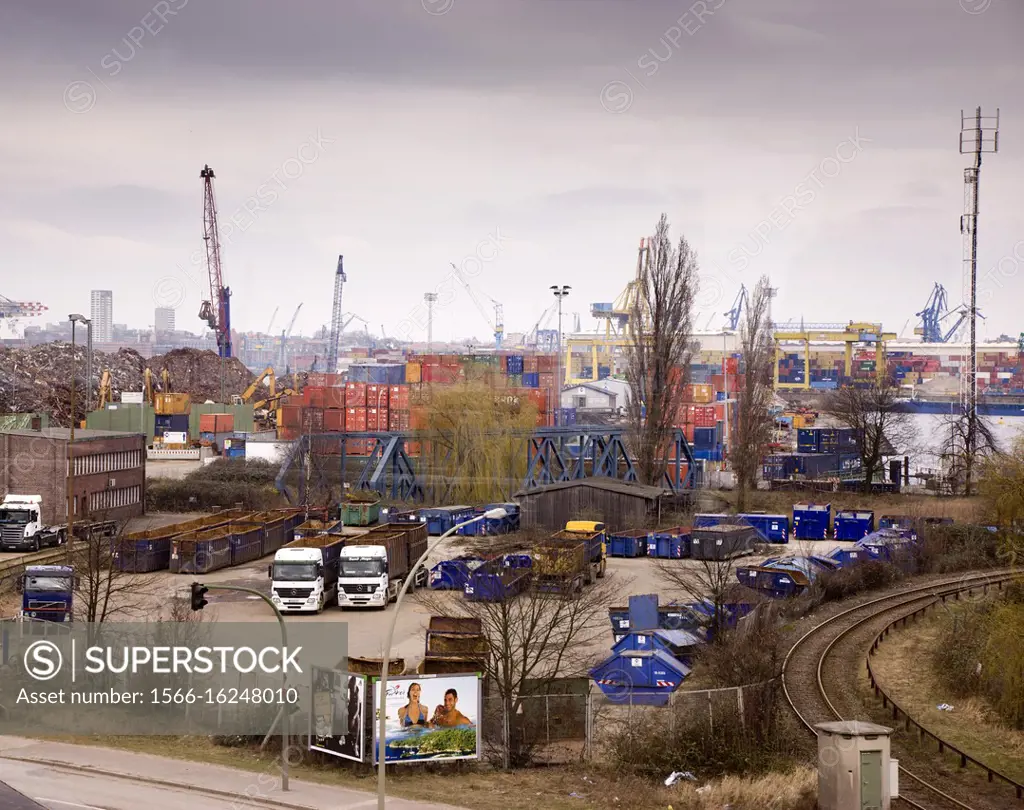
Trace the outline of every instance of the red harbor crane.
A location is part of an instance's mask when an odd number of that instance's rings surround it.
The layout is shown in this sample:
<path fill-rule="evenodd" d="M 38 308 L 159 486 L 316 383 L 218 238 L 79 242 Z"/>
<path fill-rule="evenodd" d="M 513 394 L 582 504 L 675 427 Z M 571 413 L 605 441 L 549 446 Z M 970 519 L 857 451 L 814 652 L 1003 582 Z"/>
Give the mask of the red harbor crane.
<path fill-rule="evenodd" d="M 215 333 L 219 355 L 224 358 L 232 357 L 230 313 L 230 289 L 224 286 L 223 281 L 217 212 L 213 184 L 215 177 L 214 171 L 206 164 L 200 174 L 204 184 L 204 240 L 206 248 L 207 265 L 210 284 L 210 298 L 202 302 L 199 314 L 200 319 L 204 320 Z"/>

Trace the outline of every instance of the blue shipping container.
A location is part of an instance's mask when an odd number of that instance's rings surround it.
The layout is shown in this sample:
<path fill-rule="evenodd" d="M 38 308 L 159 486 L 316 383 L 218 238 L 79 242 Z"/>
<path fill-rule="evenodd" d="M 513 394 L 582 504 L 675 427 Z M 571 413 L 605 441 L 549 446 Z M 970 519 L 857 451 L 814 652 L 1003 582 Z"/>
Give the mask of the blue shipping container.
<path fill-rule="evenodd" d="M 524 357 L 521 355 L 508 355 L 506 359 L 506 373 L 509 375 L 522 375 L 524 371 Z"/>
<path fill-rule="evenodd" d="M 559 410 L 559 420 L 558 424 L 561 426 L 569 426 L 577 424 L 577 409 L 573 408 L 563 408 Z"/>
<path fill-rule="evenodd" d="M 534 372 L 532 373 L 524 373 L 522 376 L 523 387 L 528 388 L 539 388 L 539 372 Z"/>
<path fill-rule="evenodd" d="M 819 434 L 817 430 L 813 428 L 799 428 L 797 432 L 797 450 L 801 453 L 817 453 L 819 450 Z"/>

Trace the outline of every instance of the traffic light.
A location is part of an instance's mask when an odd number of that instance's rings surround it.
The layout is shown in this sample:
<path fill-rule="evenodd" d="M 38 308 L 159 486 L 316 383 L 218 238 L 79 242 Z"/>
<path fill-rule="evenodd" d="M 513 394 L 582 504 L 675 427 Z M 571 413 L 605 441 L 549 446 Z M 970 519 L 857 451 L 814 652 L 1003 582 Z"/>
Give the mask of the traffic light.
<path fill-rule="evenodd" d="M 201 611 L 208 603 L 205 597 L 208 588 L 197 582 L 193 582 L 191 586 L 191 611 Z"/>

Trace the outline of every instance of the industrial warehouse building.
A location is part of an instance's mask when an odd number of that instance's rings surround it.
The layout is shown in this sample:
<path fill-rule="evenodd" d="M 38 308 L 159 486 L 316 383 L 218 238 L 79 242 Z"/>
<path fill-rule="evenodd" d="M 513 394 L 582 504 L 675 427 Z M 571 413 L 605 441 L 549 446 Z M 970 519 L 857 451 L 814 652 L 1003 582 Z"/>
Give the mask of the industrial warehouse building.
<path fill-rule="evenodd" d="M 49 428 L 0 431 L 0 494 L 41 495 L 44 518 L 53 523 L 63 523 L 66 517 L 68 466 L 69 457 L 74 459 L 74 511 L 77 520 L 95 519 L 120 520 L 142 515 L 144 511 L 146 450 L 145 435 L 101 430 L 76 430 L 72 446 L 69 428 Z"/>
<path fill-rule="evenodd" d="M 518 492 L 514 498 L 520 503 L 520 523 L 523 528 L 537 528 L 553 531 L 562 530 L 570 520 L 594 520 L 604 522 L 611 532 L 639 528 L 660 520 L 663 500 L 672 496 L 671 490 L 619 481 L 604 476 L 579 480 L 555 483 Z"/>

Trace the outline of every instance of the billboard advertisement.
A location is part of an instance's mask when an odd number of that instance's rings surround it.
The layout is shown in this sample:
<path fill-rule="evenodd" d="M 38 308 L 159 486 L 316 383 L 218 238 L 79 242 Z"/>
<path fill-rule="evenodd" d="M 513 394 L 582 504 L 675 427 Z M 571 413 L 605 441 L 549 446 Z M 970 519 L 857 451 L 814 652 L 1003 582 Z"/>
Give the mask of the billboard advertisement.
<path fill-rule="evenodd" d="M 365 729 L 366 677 L 333 670 L 315 668 L 313 674 L 313 685 L 310 742 L 309 749 L 360 762 L 364 761 L 366 736 Z"/>
<path fill-rule="evenodd" d="M 385 708 L 386 716 L 386 739 L 384 759 L 385 764 L 478 758 L 480 750 L 480 719 L 482 707 L 479 674 L 468 674 L 388 678 Z M 373 722 L 374 758 L 376 764 L 380 753 L 379 721 Z M 380 710 L 381 684 L 378 679 L 374 684 L 374 701 L 375 713 Z"/>

